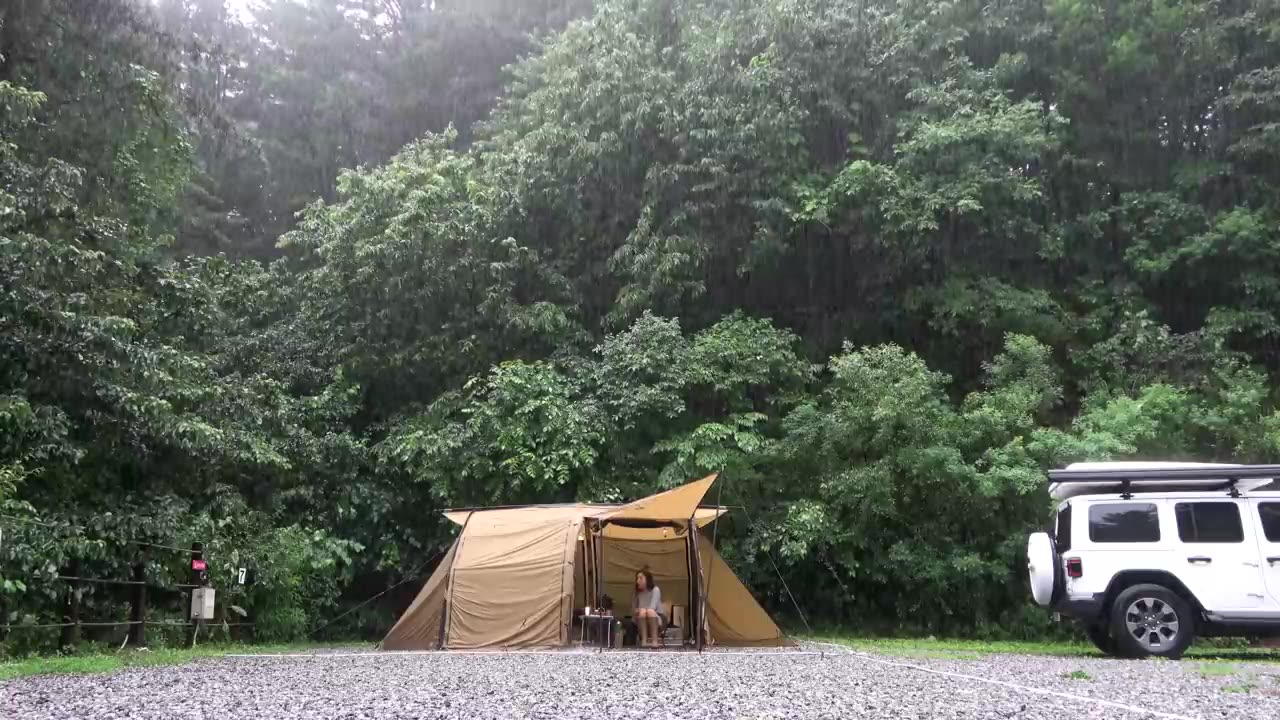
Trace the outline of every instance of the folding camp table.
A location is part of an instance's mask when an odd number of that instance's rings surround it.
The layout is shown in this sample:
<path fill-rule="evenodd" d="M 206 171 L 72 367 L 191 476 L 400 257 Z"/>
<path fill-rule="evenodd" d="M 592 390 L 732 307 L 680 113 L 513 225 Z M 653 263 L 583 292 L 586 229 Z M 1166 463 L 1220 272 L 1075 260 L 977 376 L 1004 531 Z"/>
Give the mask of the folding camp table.
<path fill-rule="evenodd" d="M 608 648 L 613 647 L 615 634 L 615 624 L 619 619 L 611 615 L 582 615 L 581 620 L 582 640 L 583 644 L 598 644 L 602 647 Z"/>

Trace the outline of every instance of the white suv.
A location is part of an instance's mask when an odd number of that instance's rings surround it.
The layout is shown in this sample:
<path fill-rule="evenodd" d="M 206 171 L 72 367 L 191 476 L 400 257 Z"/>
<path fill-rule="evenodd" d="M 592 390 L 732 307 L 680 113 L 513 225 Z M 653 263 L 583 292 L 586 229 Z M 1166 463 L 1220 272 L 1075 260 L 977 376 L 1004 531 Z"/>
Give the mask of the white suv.
<path fill-rule="evenodd" d="M 1131 657 L 1180 657 L 1196 636 L 1280 636 L 1280 484 L 1280 466 L 1116 462 L 1076 464 L 1050 473 L 1050 495 L 1059 503 L 1054 532 L 1032 534 L 1028 541 L 1028 564 L 1032 593 L 1037 603 L 1080 622 L 1092 642 L 1105 653 Z"/>

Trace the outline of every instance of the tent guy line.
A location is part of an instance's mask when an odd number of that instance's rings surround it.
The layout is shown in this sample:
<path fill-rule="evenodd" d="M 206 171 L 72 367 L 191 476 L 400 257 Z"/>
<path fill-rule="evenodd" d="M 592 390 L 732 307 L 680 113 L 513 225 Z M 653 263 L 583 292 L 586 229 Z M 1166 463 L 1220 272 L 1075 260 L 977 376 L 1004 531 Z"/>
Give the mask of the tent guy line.
<path fill-rule="evenodd" d="M 831 643 L 811 642 L 815 645 L 823 645 L 841 649 L 845 653 L 878 664 L 909 669 L 929 674 L 958 679 L 968 680 L 996 685 L 1020 691 L 1057 697 L 1135 713 L 1140 713 L 1168 720 L 1202 720 L 1197 717 L 1164 712 L 1138 706 L 1095 698 L 1087 696 L 1035 687 L 978 676 L 935 669 L 919 665 L 879 658 L 864 652 L 854 651 L 846 647 Z"/>

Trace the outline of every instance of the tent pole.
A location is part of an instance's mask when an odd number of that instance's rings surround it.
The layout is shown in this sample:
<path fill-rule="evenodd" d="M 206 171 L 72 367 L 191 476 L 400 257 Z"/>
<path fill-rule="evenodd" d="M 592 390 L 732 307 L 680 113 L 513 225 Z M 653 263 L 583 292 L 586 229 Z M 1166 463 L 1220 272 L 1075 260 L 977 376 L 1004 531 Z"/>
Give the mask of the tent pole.
<path fill-rule="evenodd" d="M 696 633 L 697 593 L 694 578 L 694 565 L 691 534 L 686 530 L 685 539 L 686 563 L 686 570 L 688 581 L 688 592 L 687 601 L 688 613 L 685 619 L 686 628 L 696 628 L 692 631 Z"/>
<path fill-rule="evenodd" d="M 580 543 L 582 555 L 584 584 L 583 583 L 584 596 L 583 600 L 593 608 L 597 606 L 598 602 L 594 595 L 594 575 L 593 560 L 591 550 L 591 530 L 588 523 L 584 523 L 583 538 Z"/>
<path fill-rule="evenodd" d="M 561 557 L 560 620 L 561 645 L 569 645 L 572 641 L 573 595 L 575 580 L 573 575 L 574 555 L 576 551 L 578 539 L 578 533 L 582 532 L 582 522 L 580 518 L 575 529 L 573 521 L 569 522 L 568 528 L 578 530 L 578 532 L 572 532 L 566 531 Z M 569 608 L 565 607 L 565 567 L 566 563 L 570 569 L 568 580 L 570 586 L 568 595 L 569 601 Z"/>
<path fill-rule="evenodd" d="M 690 517 L 690 523 L 687 533 L 693 552 L 693 556 L 697 571 L 697 591 L 698 615 L 695 626 L 695 642 L 697 650 L 701 653 L 704 649 L 705 641 L 704 627 L 705 623 L 703 614 L 705 610 L 705 589 L 703 571 L 700 555 L 696 521 L 696 509 L 695 515 Z"/>
<path fill-rule="evenodd" d="M 457 549 L 454 554 L 453 563 L 449 571 L 447 595 L 445 604 L 442 612 L 447 615 L 448 623 L 442 618 L 440 633 L 439 649 L 445 649 L 448 639 L 449 632 L 451 628 L 454 586 L 454 577 L 459 559 L 461 555 L 462 546 L 468 524 L 475 511 L 471 511 L 464 522 L 457 541 Z"/>
<path fill-rule="evenodd" d="M 699 617 L 700 629 L 703 627 L 702 620 L 705 616 L 712 581 L 713 581 L 715 565 L 712 561 L 706 580 L 706 586 L 700 601 Z M 723 476 L 723 471 L 721 469 L 717 491 L 716 508 L 720 507 L 725 483 Z M 713 536 L 711 542 L 714 557 L 716 549 L 716 541 L 718 534 L 718 527 L 719 517 L 713 519 Z M 695 523 L 690 531 L 695 535 L 694 542 L 701 540 Z M 699 568 L 701 576 L 701 562 Z"/>
<path fill-rule="evenodd" d="M 601 524 L 597 519 L 594 524 L 596 524 L 595 533 L 590 536 L 593 567 L 593 574 L 596 598 L 596 602 L 599 602 L 604 590 L 602 586 L 603 576 L 601 570 L 603 566 L 603 536 Z"/>

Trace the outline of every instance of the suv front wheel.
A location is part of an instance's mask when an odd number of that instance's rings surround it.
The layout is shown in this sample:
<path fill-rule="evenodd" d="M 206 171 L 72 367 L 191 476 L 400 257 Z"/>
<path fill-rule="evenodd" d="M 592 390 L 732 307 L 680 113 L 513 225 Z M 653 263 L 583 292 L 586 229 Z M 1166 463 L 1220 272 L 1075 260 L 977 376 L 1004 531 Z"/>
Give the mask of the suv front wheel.
<path fill-rule="evenodd" d="M 1123 656 L 1139 658 L 1154 656 L 1173 658 L 1180 657 L 1194 639 L 1195 621 L 1189 604 L 1175 592 L 1161 585 L 1140 584 L 1125 589 L 1116 596 L 1111 608 L 1111 637 L 1115 640 L 1117 652 Z"/>
<path fill-rule="evenodd" d="M 1085 624 L 1084 629 L 1085 634 L 1098 650 L 1107 655 L 1112 655 L 1116 654 L 1116 644 L 1110 633 L 1108 625 L 1104 624 Z"/>

